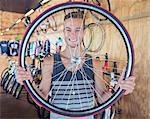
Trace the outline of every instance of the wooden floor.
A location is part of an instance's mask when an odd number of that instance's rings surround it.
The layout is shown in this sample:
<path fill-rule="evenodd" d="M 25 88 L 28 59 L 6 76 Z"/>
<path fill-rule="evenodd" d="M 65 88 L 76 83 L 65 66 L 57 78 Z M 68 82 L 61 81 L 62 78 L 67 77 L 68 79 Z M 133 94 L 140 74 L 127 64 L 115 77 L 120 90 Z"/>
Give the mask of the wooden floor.
<path fill-rule="evenodd" d="M 23 94 L 22 97 L 19 99 L 15 99 L 12 95 L 6 94 L 5 94 L 1 88 L 0 86 L 0 119 L 38 119 L 37 113 L 35 109 L 32 105 L 27 102 L 26 97 L 23 97 Z"/>
<path fill-rule="evenodd" d="M 150 119 L 150 117 L 146 114 L 144 114 L 144 113 L 141 106 L 137 103 L 139 103 L 135 97 L 135 95 L 133 94 L 131 95 L 125 96 L 121 99 L 120 104 L 119 108 L 120 107 L 122 111 L 121 114 L 117 114 L 115 115 L 115 119 Z"/>

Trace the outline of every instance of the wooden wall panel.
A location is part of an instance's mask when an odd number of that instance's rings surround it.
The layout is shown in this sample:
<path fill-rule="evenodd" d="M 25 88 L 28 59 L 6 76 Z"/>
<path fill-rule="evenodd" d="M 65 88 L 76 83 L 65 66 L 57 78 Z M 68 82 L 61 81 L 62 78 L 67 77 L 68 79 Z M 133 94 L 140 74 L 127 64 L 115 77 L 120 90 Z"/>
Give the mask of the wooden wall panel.
<path fill-rule="evenodd" d="M 20 18 L 24 15 L 21 14 L 8 12 L 2 11 L 0 11 L 0 31 L 1 31 L 9 27 L 14 23 Z M 18 34 L 21 39 L 23 32 L 24 34 L 25 28 L 25 27 L 22 21 L 21 23 L 20 23 L 17 25 L 11 30 L 7 32 L 2 36 L 0 36 L 0 40 L 3 39 L 12 40 L 10 39 L 15 39 L 16 35 Z"/>
<path fill-rule="evenodd" d="M 123 114 L 118 117 L 120 119 L 149 119 L 150 117 L 150 102 L 149 104 L 150 96 L 150 80 L 149 82 L 150 77 L 149 70 L 150 72 L 149 66 L 150 68 L 150 47 L 149 49 L 150 43 L 150 36 L 149 32 L 150 24 L 150 17 L 143 17 L 143 18 L 131 20 L 127 20 L 126 22 L 123 22 L 127 29 L 128 30 L 133 42 L 135 53 L 135 61 L 134 74 L 136 77 L 136 84 L 135 91 L 131 94 L 127 96 L 123 96 L 125 97 L 121 100 L 121 107 L 123 110 Z M 127 15 L 130 16 L 137 15 L 137 14 L 141 15 L 147 12 L 150 14 L 150 1 L 148 0 L 139 0 L 130 6 L 129 3 L 131 2 L 127 2 L 129 6 L 125 6 L 115 11 L 114 14 L 121 19 L 123 17 Z"/>
<path fill-rule="evenodd" d="M 149 82 L 150 76 L 149 72 L 150 62 L 149 48 L 150 42 L 150 36 L 148 32 L 149 32 L 150 22 L 150 18 L 145 18 L 147 19 L 141 19 L 137 20 L 129 21 L 129 25 L 128 30 L 132 38 L 134 46 L 135 52 L 135 61 L 134 74 L 136 77 L 136 84 L 135 91 L 131 94 L 127 96 L 124 97 L 121 101 L 121 107 L 123 110 L 123 114 L 120 119 L 124 119 L 126 116 L 126 119 L 149 119 L 150 117 L 150 102 L 149 104 L 150 96 L 150 80 Z"/>
<path fill-rule="evenodd" d="M 0 32 L 5 29 L 9 27 L 20 18 L 22 17 L 22 14 L 8 12 L 2 11 L 0 11 Z M 18 33 L 19 38 L 22 39 L 25 29 L 24 25 L 25 24 L 21 23 L 17 25 L 13 28 L 13 29 L 7 32 L 2 36 L 0 34 L 0 41 L 6 40 L 7 41 L 11 40 L 15 40 L 15 38 L 17 35 Z M 8 64 L 6 56 L 4 56 L 0 55 L 0 75 L 2 71 L 6 68 Z M 13 57 L 13 59 L 17 60 L 18 59 L 17 57 Z"/>

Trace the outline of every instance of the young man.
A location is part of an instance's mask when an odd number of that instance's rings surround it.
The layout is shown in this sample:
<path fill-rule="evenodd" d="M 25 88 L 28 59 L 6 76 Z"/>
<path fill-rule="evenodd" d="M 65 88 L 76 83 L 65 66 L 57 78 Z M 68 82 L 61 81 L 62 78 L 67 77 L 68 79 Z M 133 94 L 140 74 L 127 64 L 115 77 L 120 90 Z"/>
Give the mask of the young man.
<path fill-rule="evenodd" d="M 52 104 L 61 108 L 66 108 L 71 110 L 86 109 L 92 108 L 95 104 L 95 97 L 96 97 L 100 104 L 111 96 L 111 94 L 109 91 L 105 95 L 106 88 L 101 78 L 99 77 L 102 77 L 102 69 L 100 65 L 97 60 L 92 60 L 91 56 L 86 54 L 83 50 L 81 46 L 82 40 L 84 36 L 84 25 L 83 16 L 84 18 L 83 12 L 79 11 L 75 11 L 77 12 L 71 12 L 66 15 L 64 19 L 64 38 L 66 43 L 66 47 L 64 51 L 54 54 L 53 57 L 49 57 L 45 58 L 44 62 L 42 65 L 42 71 L 43 73 L 42 78 L 43 78 L 41 83 L 39 89 L 35 88 L 40 95 L 46 99 Z M 123 81 L 123 73 L 119 80 L 119 85 L 121 88 L 126 90 L 125 95 L 130 93 L 133 91 L 135 84 L 134 79 L 135 81 L 135 77 L 129 77 L 127 81 Z M 18 67 L 17 72 L 17 79 L 19 83 L 23 84 L 23 79 L 33 80 L 32 79 L 32 77 L 29 71 L 30 70 L 25 71 L 20 67 Z M 59 114 L 50 113 L 50 118 L 53 119 L 73 119 L 75 118 L 58 115 Z M 80 119 L 94 119 L 94 116 L 88 116 L 90 117 L 77 118 Z M 71 101 L 69 103 L 68 100 L 70 97 Z M 78 96 L 81 91 L 82 95 Z M 98 74 L 101 76 L 99 76 L 94 74 Z M 95 89 L 97 91 L 94 93 Z M 83 105 L 81 105 L 82 102 Z M 85 97 L 90 97 L 88 98 Z M 103 99 L 100 98 L 102 97 Z M 80 100 L 80 104 L 79 103 Z"/>

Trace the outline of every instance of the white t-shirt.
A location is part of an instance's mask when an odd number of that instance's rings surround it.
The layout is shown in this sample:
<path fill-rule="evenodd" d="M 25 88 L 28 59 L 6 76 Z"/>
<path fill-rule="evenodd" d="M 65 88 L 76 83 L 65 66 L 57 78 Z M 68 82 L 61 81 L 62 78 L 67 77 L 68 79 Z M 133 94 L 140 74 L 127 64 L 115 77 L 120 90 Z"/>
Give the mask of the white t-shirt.
<path fill-rule="evenodd" d="M 17 56 L 18 54 L 19 46 L 19 42 L 17 41 L 9 41 L 9 48 L 10 56 Z"/>

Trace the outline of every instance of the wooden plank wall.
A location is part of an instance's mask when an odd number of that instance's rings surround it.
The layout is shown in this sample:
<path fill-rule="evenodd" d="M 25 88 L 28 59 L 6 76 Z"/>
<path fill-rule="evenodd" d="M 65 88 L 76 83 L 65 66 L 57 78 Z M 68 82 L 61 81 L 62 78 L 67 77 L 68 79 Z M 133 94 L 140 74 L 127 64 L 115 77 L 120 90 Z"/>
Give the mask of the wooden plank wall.
<path fill-rule="evenodd" d="M 14 23 L 20 18 L 22 17 L 22 14 L 15 13 L 3 11 L 0 11 L 0 32 L 5 29 L 9 27 Z M 18 35 L 21 40 L 25 30 L 25 28 L 23 23 L 19 23 L 21 24 L 16 25 L 13 29 L 7 32 L 2 36 L 0 34 L 0 41 L 4 41 L 4 40 L 8 41 L 11 40 L 15 40 L 15 37 Z M 8 63 L 6 59 L 7 59 L 6 56 L 4 56 L 0 55 L 0 75 L 2 71 L 7 67 Z M 15 57 L 12 57 L 12 59 L 16 60 L 19 58 Z"/>
<path fill-rule="evenodd" d="M 114 8 L 113 13 L 118 17 L 121 19 L 125 17 L 126 16 L 140 16 L 146 14 L 144 13 L 149 13 L 149 17 L 143 17 L 135 19 L 132 19 L 124 21 L 122 20 L 130 35 L 132 39 L 134 47 L 135 53 L 135 61 L 134 74 L 136 77 L 136 84 L 135 91 L 131 94 L 127 96 L 123 96 L 125 97 L 121 100 L 121 107 L 123 110 L 123 114 L 119 116 L 121 117 L 118 119 L 150 119 L 150 102 L 149 104 L 150 96 L 150 80 L 149 82 L 150 77 L 149 70 L 150 72 L 149 66 L 150 68 L 150 47 L 149 49 L 150 43 L 150 36 L 149 32 L 150 28 L 150 0 L 115 0 L 111 0 L 112 4 Z"/>
<path fill-rule="evenodd" d="M 150 64 L 150 47 L 149 49 L 150 43 L 150 32 L 149 34 L 150 28 L 150 0 L 109 0 L 111 1 L 112 9 L 112 13 L 120 19 L 128 30 L 133 42 L 135 53 L 135 61 L 134 74 L 136 77 L 136 85 L 135 89 L 133 93 L 127 96 L 124 96 L 121 101 L 121 107 L 123 111 L 122 115 L 118 115 L 117 114 L 116 119 L 150 119 L 150 102 L 149 104 L 150 96 L 150 80 L 149 82 L 150 76 L 149 70 Z M 41 9 L 41 12 L 46 8 L 52 5 L 59 3 L 63 1 L 57 0 L 52 0 L 51 2 Z M 5 67 L 5 59 L 0 56 L 0 66 Z M 32 19 L 36 17 L 40 12 L 37 13 L 32 15 Z M 113 39 L 115 38 L 112 34 L 109 38 Z M 112 30 L 106 32 L 113 34 Z M 144 14 L 149 14 L 149 16 L 144 16 Z M 63 2 L 67 1 L 68 0 L 64 0 Z M 1 19 L 5 19 L 4 15 L 3 18 Z M 83 1 L 81 0 L 76 0 L 79 1 Z M 1 69 L 0 67 L 0 71 L 1 73 Z M 113 38 L 110 37 L 113 36 Z"/>

